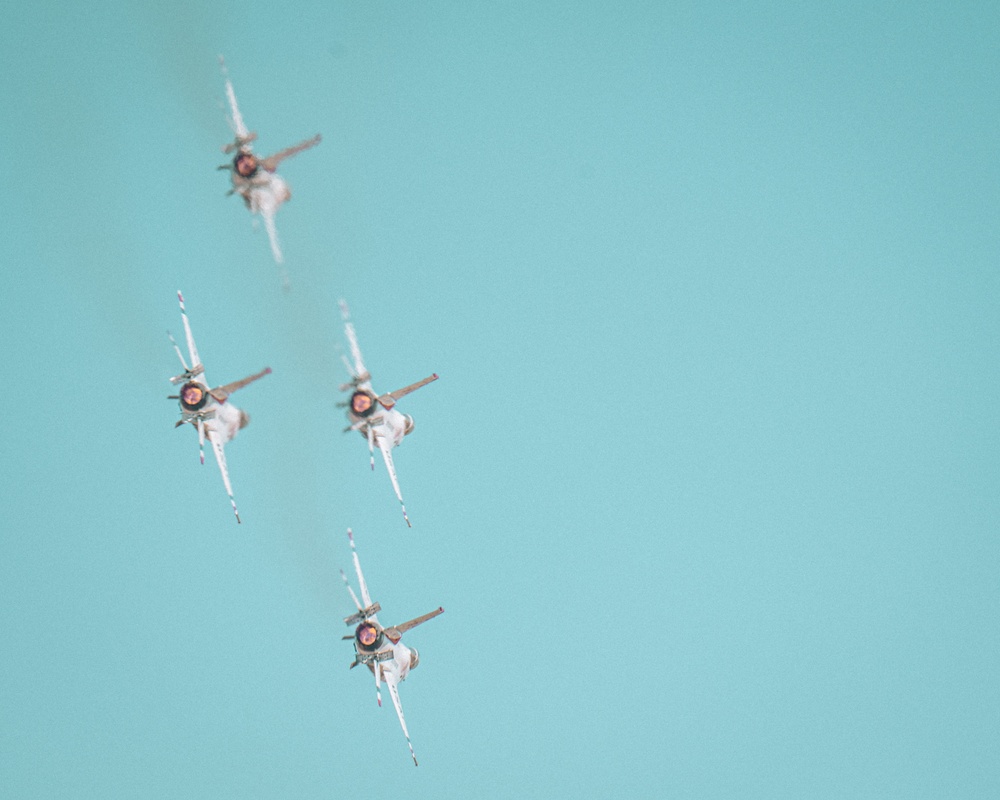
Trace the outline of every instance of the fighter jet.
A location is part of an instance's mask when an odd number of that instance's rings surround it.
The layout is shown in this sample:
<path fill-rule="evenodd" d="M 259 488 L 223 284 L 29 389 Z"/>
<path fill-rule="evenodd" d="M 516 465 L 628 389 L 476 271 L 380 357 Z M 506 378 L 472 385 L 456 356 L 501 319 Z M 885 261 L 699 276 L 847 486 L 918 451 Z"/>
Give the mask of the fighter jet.
<path fill-rule="evenodd" d="M 436 374 L 398 390 L 382 395 L 377 395 L 372 388 L 370 375 L 363 363 L 354 327 L 350 320 L 348 307 L 344 301 L 339 301 L 353 361 L 353 365 L 344 357 L 344 362 L 351 377 L 351 382 L 341 385 L 340 391 L 351 391 L 350 400 L 337 406 L 346 408 L 348 418 L 351 423 L 344 431 L 359 431 L 368 441 L 371 467 L 374 471 L 374 446 L 377 442 L 381 451 L 396 495 L 401 505 L 404 519 L 407 525 L 411 526 L 403 501 L 393 463 L 391 451 L 403 441 L 404 436 L 412 432 L 414 425 L 412 417 L 403 414 L 394 407 L 400 398 L 437 379 Z"/>
<path fill-rule="evenodd" d="M 267 231 L 273 256 L 277 265 L 282 265 L 284 261 L 275 226 L 274 217 L 279 206 L 291 198 L 291 193 L 287 183 L 275 172 L 280 162 L 319 143 L 322 137 L 318 135 L 260 160 L 253 152 L 251 144 L 257 137 L 256 133 L 248 130 L 240 113 L 233 88 L 224 61 L 220 55 L 220 63 L 225 79 L 226 93 L 231 110 L 230 125 L 235 135 L 234 141 L 222 148 L 225 154 L 235 153 L 231 162 L 218 166 L 219 170 L 230 170 L 232 186 L 228 194 L 239 193 L 251 213 L 260 215 Z"/>
<path fill-rule="evenodd" d="M 172 384 L 181 386 L 179 393 L 167 397 L 179 401 L 181 416 L 175 427 L 189 423 L 197 429 L 199 442 L 200 460 L 204 465 L 204 442 L 207 437 L 212 446 L 237 522 L 241 522 L 233 494 L 224 453 L 224 445 L 236 436 L 238 431 L 249 423 L 249 415 L 228 401 L 231 394 L 270 373 L 270 367 L 236 382 L 209 389 L 203 365 L 199 357 L 190 326 L 182 294 L 179 290 L 177 294 L 186 336 L 191 366 L 187 364 L 173 336 L 168 332 L 168 336 L 184 370 L 180 375 L 170 378 Z"/>
<path fill-rule="evenodd" d="M 349 626 L 356 625 L 355 634 L 344 636 L 344 640 L 353 639 L 356 655 L 350 669 L 361 663 L 368 667 L 375 677 L 377 702 L 381 708 L 381 694 L 380 685 L 383 680 L 388 689 L 415 766 L 417 762 L 404 717 L 398 692 L 398 685 L 419 663 L 419 656 L 416 648 L 409 648 L 401 643 L 403 633 L 442 613 L 442 607 L 401 624 L 383 628 L 376 617 L 381 608 L 378 602 L 372 602 L 359 562 L 352 533 L 348 528 L 353 560 L 361 594 L 360 602 L 342 569 L 341 576 L 357 609 L 356 613 L 345 618 L 345 624 Z"/>

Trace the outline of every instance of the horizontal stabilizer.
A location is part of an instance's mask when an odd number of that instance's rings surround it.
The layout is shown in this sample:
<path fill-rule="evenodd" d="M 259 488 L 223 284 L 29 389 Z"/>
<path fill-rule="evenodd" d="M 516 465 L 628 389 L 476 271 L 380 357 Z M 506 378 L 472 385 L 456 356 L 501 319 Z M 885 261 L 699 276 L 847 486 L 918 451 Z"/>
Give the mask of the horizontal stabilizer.
<path fill-rule="evenodd" d="M 428 377 L 410 385 L 386 394 L 379 397 L 378 400 L 386 409 L 390 409 L 394 406 L 396 401 L 406 395 L 438 379 L 439 376 L 435 373 Z"/>
<path fill-rule="evenodd" d="M 275 172 L 279 163 L 284 160 L 316 145 L 321 142 L 321 135 L 318 134 L 313 137 L 265 158 L 260 161 L 261 167 L 269 172 Z"/>
<path fill-rule="evenodd" d="M 265 367 L 262 371 L 237 381 L 212 389 L 209 393 L 217 402 L 222 403 L 234 392 L 271 373 L 272 371 L 270 367 Z"/>
<path fill-rule="evenodd" d="M 384 632 L 387 638 L 395 644 L 399 641 L 403 633 L 443 613 L 443 607 L 439 607 L 438 609 L 398 625 L 387 628 Z"/>

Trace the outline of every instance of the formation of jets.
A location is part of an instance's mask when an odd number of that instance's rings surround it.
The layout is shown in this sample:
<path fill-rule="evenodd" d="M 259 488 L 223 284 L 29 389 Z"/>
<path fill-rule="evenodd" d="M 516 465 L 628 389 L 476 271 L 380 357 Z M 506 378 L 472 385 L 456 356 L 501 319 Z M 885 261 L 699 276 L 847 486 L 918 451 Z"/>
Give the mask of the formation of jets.
<path fill-rule="evenodd" d="M 196 346 L 182 293 L 177 293 L 187 346 L 187 360 L 173 335 L 167 334 L 184 371 L 168 379 L 178 392 L 168 397 L 179 402 L 181 416 L 174 427 L 190 424 L 198 433 L 200 463 L 204 465 L 204 446 L 206 439 L 212 447 L 237 523 L 242 523 L 232 488 L 224 448 L 249 421 L 249 414 L 232 404 L 232 394 L 271 373 L 270 367 L 231 383 L 211 387 Z M 402 497 L 391 453 L 414 428 L 413 418 L 397 409 L 398 400 L 438 378 L 437 373 L 397 390 L 380 395 L 373 389 L 370 375 L 363 362 L 356 334 L 346 303 L 341 300 L 340 307 L 351 358 L 343 358 L 350 380 L 339 388 L 350 396 L 338 406 L 345 408 L 350 425 L 344 431 L 358 431 L 368 443 L 370 467 L 374 471 L 374 448 L 377 443 L 407 526 L 411 526 Z M 343 637 L 354 641 L 355 657 L 351 667 L 365 665 L 375 678 L 377 702 L 381 707 L 381 685 L 387 686 L 415 766 L 417 761 L 402 710 L 398 686 L 419 663 L 418 651 L 401 643 L 402 634 L 443 612 L 443 607 L 397 625 L 382 627 L 377 615 L 382 606 L 372 601 L 359 561 L 352 531 L 348 529 L 351 552 L 360 591 L 360 600 L 341 569 L 341 575 L 357 611 L 344 619 L 347 625 L 356 627 L 353 634 Z M 230 171 L 232 187 L 228 194 L 239 194 L 252 214 L 262 217 L 275 262 L 281 266 L 284 262 L 274 220 L 277 209 L 292 196 L 287 184 L 276 170 L 280 162 L 321 142 L 320 135 L 261 159 L 254 154 L 252 144 L 258 137 L 245 126 L 224 62 L 220 56 L 234 140 L 222 149 L 233 159 L 218 168 Z"/>

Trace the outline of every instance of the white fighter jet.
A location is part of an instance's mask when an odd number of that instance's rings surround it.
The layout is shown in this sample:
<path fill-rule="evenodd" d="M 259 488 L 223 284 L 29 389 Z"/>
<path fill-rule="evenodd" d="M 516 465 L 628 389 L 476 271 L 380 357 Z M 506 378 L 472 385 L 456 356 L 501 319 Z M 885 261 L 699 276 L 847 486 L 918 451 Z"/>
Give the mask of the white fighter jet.
<path fill-rule="evenodd" d="M 359 562 L 352 533 L 348 528 L 354 564 L 361 593 L 360 602 L 342 569 L 341 576 L 357 609 L 356 613 L 345 618 L 345 624 L 357 626 L 353 635 L 343 636 L 344 640 L 353 639 L 356 654 L 352 669 L 359 664 L 366 665 L 375 677 L 377 701 L 381 708 L 381 697 L 380 684 L 384 681 L 388 689 L 415 766 L 417 762 L 404 717 L 398 692 L 398 685 L 419 663 L 419 656 L 416 648 L 409 648 L 401 643 L 402 634 L 418 625 L 444 612 L 442 607 L 401 624 L 383 628 L 376 617 L 381 608 L 378 602 L 372 602 Z"/>
<path fill-rule="evenodd" d="M 337 405 L 345 408 L 351 424 L 344 431 L 359 431 L 368 441 L 371 467 L 374 471 L 374 446 L 377 442 L 382 453 L 395 493 L 401 504 L 404 520 L 411 527 L 401 494 L 391 454 L 392 449 L 402 443 L 404 436 L 412 432 L 414 425 L 412 417 L 403 414 L 394 408 L 398 399 L 439 378 L 436 374 L 398 390 L 382 395 L 377 395 L 372 388 L 370 375 L 363 363 L 354 327 L 350 321 L 348 306 L 341 300 L 340 305 L 353 361 L 343 360 L 352 379 L 349 383 L 341 385 L 340 391 L 352 391 L 349 401 Z"/>
<path fill-rule="evenodd" d="M 253 152 L 251 144 L 257 137 L 257 133 L 248 131 L 237 105 L 236 97 L 223 60 L 220 55 L 220 65 L 225 76 L 226 92 L 231 112 L 230 125 L 235 135 L 234 141 L 222 148 L 225 154 L 235 153 L 232 162 L 219 166 L 219 170 L 230 170 L 232 187 L 228 194 L 239 193 L 251 213 L 261 215 L 267 232 L 273 256 L 277 264 L 282 265 L 284 261 L 275 226 L 274 217 L 279 206 L 291 198 L 291 193 L 287 184 L 276 172 L 279 162 L 319 143 L 322 139 L 319 135 L 260 160 Z"/>
<path fill-rule="evenodd" d="M 172 334 L 167 333 L 185 372 L 169 379 L 173 385 L 182 384 L 178 394 L 167 397 L 180 401 L 181 418 L 174 427 L 189 423 L 197 429 L 199 442 L 200 460 L 204 465 L 204 442 L 207 437 L 212 446 L 237 522 L 241 522 L 233 494 L 224 453 L 224 445 L 236 436 L 237 432 L 249 423 L 249 415 L 228 401 L 231 394 L 270 373 L 271 369 L 267 367 L 255 374 L 238 381 L 210 389 L 206 379 L 204 367 L 199 357 L 186 312 L 182 293 L 178 291 L 178 297 L 191 363 L 189 368 Z"/>

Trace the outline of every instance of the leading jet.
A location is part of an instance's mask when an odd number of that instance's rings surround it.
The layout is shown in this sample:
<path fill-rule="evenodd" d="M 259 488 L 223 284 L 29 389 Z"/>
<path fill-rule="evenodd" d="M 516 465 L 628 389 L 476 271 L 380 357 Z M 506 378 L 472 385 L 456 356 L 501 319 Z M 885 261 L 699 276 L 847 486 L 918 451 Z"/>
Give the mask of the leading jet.
<path fill-rule="evenodd" d="M 190 424 L 198 430 L 200 461 L 204 465 L 204 441 L 208 440 L 212 446 L 237 522 L 241 521 L 232 490 L 224 452 L 224 445 L 235 437 L 239 430 L 249 423 L 249 415 L 229 401 L 229 397 L 236 391 L 271 373 L 269 366 L 259 372 L 237 381 L 210 389 L 193 337 L 182 294 L 179 290 L 177 294 L 186 336 L 191 367 L 185 360 L 173 336 L 168 332 L 168 336 L 180 361 L 184 372 L 169 379 L 172 384 L 181 386 L 178 394 L 167 397 L 179 401 L 181 418 L 174 427 Z"/>
<path fill-rule="evenodd" d="M 221 165 L 217 169 L 230 171 L 232 186 L 228 194 L 240 194 L 251 213 L 260 215 L 267 231 L 274 260 L 280 266 L 284 261 L 274 221 L 274 217 L 279 206 L 291 198 L 291 193 L 286 181 L 275 172 L 280 162 L 316 145 L 322 140 L 319 134 L 309 139 L 264 158 L 259 158 L 253 153 L 252 142 L 257 139 L 257 134 L 248 130 L 238 107 L 234 91 L 224 61 L 220 55 L 220 63 L 225 79 L 226 92 L 231 114 L 229 121 L 235 136 L 234 141 L 223 147 L 223 153 L 234 154 L 231 162 Z M 283 276 L 287 288 L 287 276 Z"/>
<path fill-rule="evenodd" d="M 359 562 L 352 531 L 348 529 L 354 565 L 361 594 L 361 599 L 356 595 L 343 571 L 341 576 L 358 611 L 344 619 L 346 626 L 356 625 L 354 635 L 343 636 L 343 640 L 353 640 L 356 654 L 351 669 L 360 664 L 367 666 L 375 678 L 377 702 L 381 708 L 381 682 L 386 684 L 409 748 L 414 765 L 418 764 L 405 721 L 398 692 L 398 685 L 419 663 L 419 655 L 416 649 L 405 646 L 401 641 L 403 633 L 443 613 L 442 607 L 421 616 L 395 626 L 383 627 L 376 616 L 382 607 L 376 602 L 372 602 Z"/>

